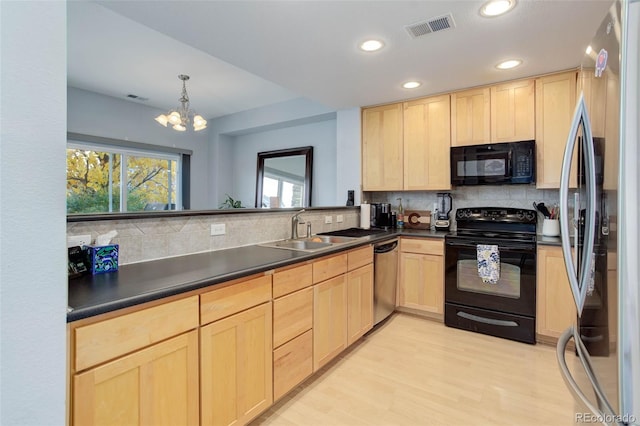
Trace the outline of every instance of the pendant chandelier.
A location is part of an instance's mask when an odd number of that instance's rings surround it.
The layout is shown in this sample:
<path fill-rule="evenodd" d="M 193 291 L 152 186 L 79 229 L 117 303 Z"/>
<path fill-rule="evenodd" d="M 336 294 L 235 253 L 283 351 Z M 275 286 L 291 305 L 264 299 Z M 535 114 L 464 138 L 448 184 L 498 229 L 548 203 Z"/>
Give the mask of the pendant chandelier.
<path fill-rule="evenodd" d="M 186 89 L 186 82 L 191 77 L 182 74 L 177 77 L 183 82 L 182 94 L 179 100 L 181 104 L 178 108 L 171 110 L 166 114 L 162 114 L 155 118 L 157 122 L 166 127 L 170 123 L 175 131 L 185 131 L 189 123 L 192 122 L 195 131 L 199 131 L 207 127 L 207 122 L 201 115 L 197 114 L 192 110 L 190 108 L 189 98 Z"/>

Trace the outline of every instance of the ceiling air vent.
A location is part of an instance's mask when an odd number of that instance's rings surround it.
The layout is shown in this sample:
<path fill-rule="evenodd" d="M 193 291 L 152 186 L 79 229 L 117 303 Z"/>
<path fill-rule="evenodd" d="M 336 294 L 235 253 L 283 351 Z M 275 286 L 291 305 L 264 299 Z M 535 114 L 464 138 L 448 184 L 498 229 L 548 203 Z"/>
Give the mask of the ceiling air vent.
<path fill-rule="evenodd" d="M 433 32 L 441 31 L 455 27 L 455 23 L 451 14 L 444 15 L 405 26 L 405 28 L 411 37 L 415 38 L 429 34 Z"/>
<path fill-rule="evenodd" d="M 133 94 L 127 94 L 126 96 L 127 98 L 136 100 L 141 101 L 147 101 L 150 99 Z"/>

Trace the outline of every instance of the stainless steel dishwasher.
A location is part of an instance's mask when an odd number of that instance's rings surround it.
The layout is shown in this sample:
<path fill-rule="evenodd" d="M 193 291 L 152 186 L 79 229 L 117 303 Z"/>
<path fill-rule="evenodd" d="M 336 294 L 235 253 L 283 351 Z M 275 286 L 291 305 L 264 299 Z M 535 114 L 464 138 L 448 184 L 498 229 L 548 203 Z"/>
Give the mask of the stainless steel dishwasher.
<path fill-rule="evenodd" d="M 374 325 L 385 319 L 394 311 L 396 303 L 397 270 L 398 266 L 398 239 L 384 241 L 374 245 Z"/>

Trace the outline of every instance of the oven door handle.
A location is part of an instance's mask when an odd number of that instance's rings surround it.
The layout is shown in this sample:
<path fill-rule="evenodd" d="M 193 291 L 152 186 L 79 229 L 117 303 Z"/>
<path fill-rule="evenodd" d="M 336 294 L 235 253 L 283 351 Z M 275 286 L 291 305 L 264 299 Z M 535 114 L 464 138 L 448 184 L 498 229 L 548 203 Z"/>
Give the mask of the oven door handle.
<path fill-rule="evenodd" d="M 463 318 L 473 321 L 492 325 L 508 327 L 517 327 L 518 323 L 514 321 L 501 320 L 488 318 L 483 317 L 465 312 L 459 311 L 456 315 Z"/>
<path fill-rule="evenodd" d="M 535 244 L 523 244 L 521 245 L 498 245 L 500 251 L 509 251 L 520 250 L 535 251 Z M 462 242 L 450 241 L 446 241 L 446 246 L 465 248 L 476 249 L 478 244 Z M 489 242 L 485 244 L 490 244 Z"/>

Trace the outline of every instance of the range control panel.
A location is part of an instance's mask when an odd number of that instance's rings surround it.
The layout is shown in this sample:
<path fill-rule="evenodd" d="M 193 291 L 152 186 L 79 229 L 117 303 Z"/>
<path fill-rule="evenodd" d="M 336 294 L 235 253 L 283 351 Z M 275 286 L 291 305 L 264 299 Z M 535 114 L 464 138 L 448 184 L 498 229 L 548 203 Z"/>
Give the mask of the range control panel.
<path fill-rule="evenodd" d="M 498 222 L 523 223 L 528 224 L 535 224 L 537 221 L 537 214 L 535 210 L 508 208 L 500 208 L 486 207 L 484 208 L 465 208 L 457 209 L 456 214 L 456 218 L 457 222 L 483 222 L 485 221 Z"/>

